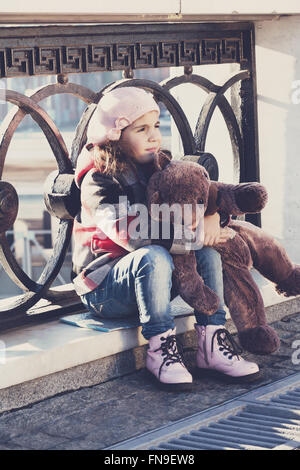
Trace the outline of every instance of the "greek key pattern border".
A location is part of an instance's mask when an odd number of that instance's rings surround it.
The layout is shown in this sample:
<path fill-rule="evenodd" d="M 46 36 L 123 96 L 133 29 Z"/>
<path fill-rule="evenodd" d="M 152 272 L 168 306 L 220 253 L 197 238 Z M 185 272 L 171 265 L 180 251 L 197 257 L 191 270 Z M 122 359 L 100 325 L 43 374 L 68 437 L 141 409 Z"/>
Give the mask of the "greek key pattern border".
<path fill-rule="evenodd" d="M 163 41 L 156 42 L 150 41 L 135 43 L 129 43 L 105 44 L 100 42 L 95 44 L 69 45 L 26 47 L 8 47 L 0 48 L 0 74 L 1 78 L 7 77 L 65 73 L 81 73 L 88 72 L 151 68 L 208 64 L 239 63 L 243 60 L 242 53 L 242 38 L 218 38 Z"/>

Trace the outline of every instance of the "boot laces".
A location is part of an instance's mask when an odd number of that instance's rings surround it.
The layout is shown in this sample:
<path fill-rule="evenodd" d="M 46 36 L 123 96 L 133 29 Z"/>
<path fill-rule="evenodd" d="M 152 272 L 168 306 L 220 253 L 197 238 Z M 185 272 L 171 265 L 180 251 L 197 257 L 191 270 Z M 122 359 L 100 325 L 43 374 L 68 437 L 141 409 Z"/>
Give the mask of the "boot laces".
<path fill-rule="evenodd" d="M 221 328 L 217 330 L 216 330 L 212 337 L 211 349 L 211 353 L 213 353 L 214 343 L 214 339 L 216 335 L 217 339 L 217 342 L 219 346 L 219 351 L 223 351 L 223 355 L 226 356 L 228 355 L 228 359 L 232 360 L 232 359 L 235 355 L 239 361 L 239 354 L 241 354 L 243 350 L 241 348 L 236 342 L 228 330 Z"/>
<path fill-rule="evenodd" d="M 168 366 L 173 363 L 181 363 L 184 367 L 184 364 L 181 356 L 177 348 L 177 344 L 175 335 L 171 335 L 167 337 L 162 337 L 160 338 L 162 342 L 159 348 L 154 351 L 156 352 L 159 350 L 163 351 L 162 352 L 162 356 L 165 356 L 161 365 L 159 369 L 159 376 L 160 378 L 162 368 L 164 365 Z M 179 348 L 181 345 L 179 341 L 177 339 L 178 343 Z"/>

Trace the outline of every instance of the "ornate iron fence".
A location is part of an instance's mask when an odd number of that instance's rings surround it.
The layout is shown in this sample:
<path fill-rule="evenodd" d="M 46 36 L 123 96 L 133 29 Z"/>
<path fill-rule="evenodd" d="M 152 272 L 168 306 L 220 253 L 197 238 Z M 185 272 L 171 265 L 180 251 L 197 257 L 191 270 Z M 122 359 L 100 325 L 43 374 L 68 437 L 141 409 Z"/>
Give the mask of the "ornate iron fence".
<path fill-rule="evenodd" d="M 14 115 L 6 118 L 0 144 L 0 180 L 4 169 L 6 155 L 14 133 L 25 116 L 29 113 L 45 134 L 57 163 L 57 171 L 50 174 L 46 182 L 45 203 L 50 213 L 60 219 L 59 231 L 53 248 L 53 252 L 37 282 L 33 281 L 20 267 L 10 249 L 6 233 L 13 225 L 18 213 L 18 194 L 10 182 L 0 181 L 0 261 L 9 276 L 23 290 L 23 294 L 0 305 L 0 324 L 10 326 L 28 316 L 28 310 L 42 298 L 52 300 L 57 299 L 57 293 L 50 287 L 61 268 L 72 233 L 73 218 L 79 206 L 79 193 L 74 184 L 73 175 L 77 157 L 85 141 L 86 127 L 93 112 L 104 91 L 117 87 L 138 86 L 152 92 L 156 99 L 164 104 L 172 116 L 180 134 L 185 155 L 197 155 L 196 159 L 208 169 L 213 180 L 218 178 L 217 162 L 213 156 L 205 152 L 207 134 L 214 110 L 218 107 L 225 121 L 231 140 L 233 156 L 238 165 L 240 181 L 259 181 L 257 137 L 255 63 L 254 52 L 254 31 L 252 23 L 205 23 L 167 24 L 45 26 L 0 28 L 0 77 L 23 76 L 39 74 L 57 74 L 57 83 L 45 86 L 29 96 L 10 90 L 5 90 L 4 98 L 18 107 Z M 59 93 L 69 93 L 84 101 L 88 105 L 77 127 L 70 156 L 59 130 L 39 102 L 45 98 Z M 201 88 L 208 94 L 201 109 L 194 135 L 181 106 L 169 91 L 183 83 L 189 83 Z M 68 81 L 68 73 L 77 73 L 110 71 L 123 69 L 123 80 L 115 82 L 96 92 Z M 241 69 L 220 86 L 193 72 L 193 65 L 238 63 Z M 184 75 L 158 83 L 148 80 L 134 78 L 134 69 L 184 66 Z M 239 109 L 234 109 L 223 94 L 238 82 L 240 98 Z M 259 215 L 251 215 L 246 219 L 260 226 Z"/>

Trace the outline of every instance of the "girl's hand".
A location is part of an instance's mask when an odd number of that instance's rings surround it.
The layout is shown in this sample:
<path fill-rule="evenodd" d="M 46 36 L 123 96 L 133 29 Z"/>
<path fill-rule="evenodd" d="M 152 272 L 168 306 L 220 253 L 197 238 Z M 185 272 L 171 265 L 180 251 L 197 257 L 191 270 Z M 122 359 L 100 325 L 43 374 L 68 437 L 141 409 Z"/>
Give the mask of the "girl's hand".
<path fill-rule="evenodd" d="M 215 214 L 204 217 L 204 246 L 212 246 L 226 241 L 234 236 L 235 232 L 231 229 L 227 227 L 223 228 L 220 227 L 220 216 L 217 212 Z"/>

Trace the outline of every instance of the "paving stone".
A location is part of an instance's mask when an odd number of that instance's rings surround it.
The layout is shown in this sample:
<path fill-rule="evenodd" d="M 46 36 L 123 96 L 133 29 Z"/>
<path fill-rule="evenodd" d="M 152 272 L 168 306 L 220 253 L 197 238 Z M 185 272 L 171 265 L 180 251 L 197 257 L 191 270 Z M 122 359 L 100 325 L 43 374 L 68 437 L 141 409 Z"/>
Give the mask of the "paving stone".
<path fill-rule="evenodd" d="M 60 396 L 54 397 L 50 400 L 43 401 L 16 411 L 4 412 L 0 417 L 0 443 L 4 441 L 6 437 L 10 439 L 22 435 L 31 431 L 37 432 L 42 427 L 45 422 L 49 425 L 49 423 L 53 423 L 62 416 L 67 416 L 82 408 L 82 404 L 73 400 L 70 394 L 67 399 L 66 396 Z"/>
<path fill-rule="evenodd" d="M 25 446 L 17 445 L 16 442 L 9 441 L 7 444 L 0 444 L 0 450 L 27 450 L 29 449 L 28 446 Z"/>
<path fill-rule="evenodd" d="M 102 449 L 106 446 L 105 445 L 101 440 L 101 436 L 100 435 L 98 440 L 97 437 L 92 434 L 91 436 L 87 436 L 83 438 L 78 438 L 74 439 L 70 442 L 66 442 L 55 446 L 49 449 L 50 450 L 93 450 Z"/>
<path fill-rule="evenodd" d="M 82 413 L 78 412 L 70 416 L 63 416 L 59 419 L 54 422 L 45 424 L 38 430 L 43 433 L 44 433 L 48 436 L 54 436 L 61 437 L 67 439 L 74 439 L 84 437 L 88 434 L 92 432 L 97 433 L 99 428 L 86 420 L 82 419 Z"/>
<path fill-rule="evenodd" d="M 41 432 L 33 432 L 29 434 L 20 435 L 7 442 L 6 444 L 10 449 L 37 450 L 46 450 L 59 444 L 66 442 L 66 438 L 51 436 Z"/>

